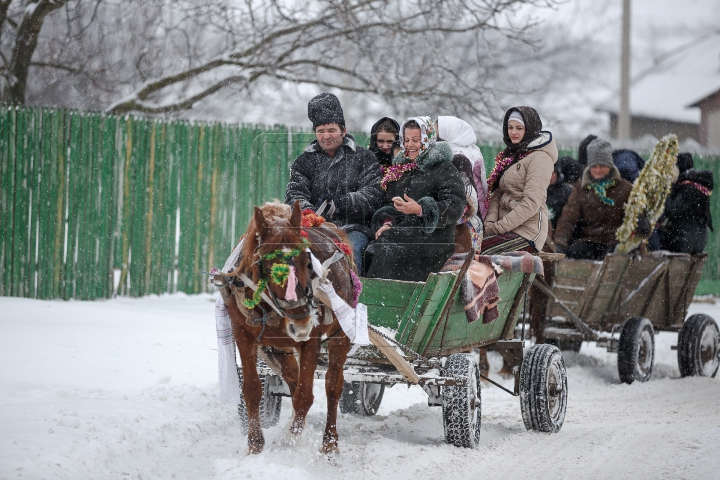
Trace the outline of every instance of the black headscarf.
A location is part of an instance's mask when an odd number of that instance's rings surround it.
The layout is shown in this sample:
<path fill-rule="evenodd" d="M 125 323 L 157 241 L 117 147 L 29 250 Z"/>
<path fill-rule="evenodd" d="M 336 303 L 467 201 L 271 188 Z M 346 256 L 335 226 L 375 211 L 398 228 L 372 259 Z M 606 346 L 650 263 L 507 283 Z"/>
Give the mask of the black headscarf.
<path fill-rule="evenodd" d="M 683 173 L 689 170 L 694 168 L 694 161 L 691 153 L 679 153 L 677 156 L 677 166 L 680 173 Z"/>
<path fill-rule="evenodd" d="M 534 108 L 525 106 L 511 107 L 506 113 L 503 122 L 503 137 L 506 147 L 501 153 L 503 159 L 513 158 L 510 162 L 504 165 L 497 162 L 488 180 L 488 198 L 496 190 L 500 180 L 505 171 L 520 160 L 522 154 L 528 151 L 529 144 L 538 138 L 542 132 L 542 122 L 537 112 Z M 523 118 L 525 129 L 525 133 L 521 142 L 517 144 L 513 144 L 508 134 L 508 125 L 509 117 L 516 110 Z"/>
<path fill-rule="evenodd" d="M 381 166 L 388 166 L 392 164 L 393 155 L 393 151 L 396 147 L 400 148 L 399 139 L 399 132 L 400 126 L 397 121 L 389 117 L 383 117 L 372 126 L 371 131 L 369 150 L 374 153 L 378 161 Z M 391 151 L 389 154 L 382 151 L 377 145 L 377 139 L 378 127 L 387 120 L 395 126 L 397 133 L 395 135 L 395 140 L 392 146 Z"/>
<path fill-rule="evenodd" d="M 509 109 L 506 113 L 503 122 L 503 139 L 506 146 L 503 156 L 505 158 L 512 156 L 517 160 L 519 155 L 527 151 L 529 144 L 540 136 L 542 129 L 542 122 L 538 113 L 534 108 L 525 106 L 517 106 Z M 521 142 L 517 144 L 513 144 L 508 134 L 508 121 L 510 116 L 513 111 L 517 111 L 522 116 L 525 126 L 525 134 Z"/>

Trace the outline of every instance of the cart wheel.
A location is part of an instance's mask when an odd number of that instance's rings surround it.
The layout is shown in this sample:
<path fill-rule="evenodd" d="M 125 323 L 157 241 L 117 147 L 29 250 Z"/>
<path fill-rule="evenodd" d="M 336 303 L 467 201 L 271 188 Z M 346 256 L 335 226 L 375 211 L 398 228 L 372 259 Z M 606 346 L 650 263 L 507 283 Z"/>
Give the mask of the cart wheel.
<path fill-rule="evenodd" d="M 525 355 L 521 366 L 520 379 L 520 396 L 521 412 L 526 429 L 554 434 L 560 430 L 564 422 L 567 405 L 567 378 L 564 360 L 560 351 L 557 347 L 547 344 L 540 344 L 530 348 Z"/>
<path fill-rule="evenodd" d="M 582 340 L 552 339 L 547 339 L 545 343 L 557 346 L 561 351 L 569 351 L 580 352 L 582 345 Z"/>
<path fill-rule="evenodd" d="M 339 405 L 341 413 L 353 413 L 363 417 L 376 415 L 384 394 L 385 385 L 376 383 L 358 382 L 345 382 Z"/>
<path fill-rule="evenodd" d="M 479 368 L 474 356 L 467 354 L 453 354 L 448 357 L 444 368 L 453 376 L 467 378 L 467 386 L 449 386 L 443 387 L 443 403 L 442 407 L 443 415 L 444 432 L 447 441 L 457 447 L 475 448 L 479 444 L 481 421 L 481 390 Z"/>
<path fill-rule="evenodd" d="M 624 325 L 620 336 L 617 361 L 618 365 L 618 371 L 621 382 L 631 384 L 636 380 L 642 382 L 648 381 L 652 373 L 654 357 L 654 329 L 649 319 L 642 317 L 631 317 Z"/>
<path fill-rule="evenodd" d="M 260 404 L 260 415 L 262 428 L 270 428 L 278 423 L 281 411 L 282 403 L 282 397 L 271 394 L 271 387 L 281 386 L 282 380 L 278 375 L 271 374 L 260 374 L 261 387 L 263 392 Z M 243 379 L 241 367 L 238 367 L 238 374 L 240 385 L 240 402 L 238 405 L 238 414 L 240 418 L 242 431 L 247 433 L 248 427 L 248 417 L 247 408 L 242 393 Z M 257 365 L 258 369 L 266 369 L 268 368 L 262 360 L 258 360 Z"/>
<path fill-rule="evenodd" d="M 720 333 L 717 323 L 710 317 L 704 314 L 696 314 L 689 317 L 685 322 L 679 334 L 678 341 L 678 363 L 681 376 L 698 376 L 713 377 L 717 374 L 720 363 L 719 353 L 720 349 Z"/>

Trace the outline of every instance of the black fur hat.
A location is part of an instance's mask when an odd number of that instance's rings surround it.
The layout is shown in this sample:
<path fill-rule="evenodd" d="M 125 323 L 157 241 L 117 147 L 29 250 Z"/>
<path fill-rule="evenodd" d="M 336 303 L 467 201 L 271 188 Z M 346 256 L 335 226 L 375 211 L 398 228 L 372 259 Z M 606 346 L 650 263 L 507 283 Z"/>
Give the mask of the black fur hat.
<path fill-rule="evenodd" d="M 321 93 L 310 100 L 308 104 L 308 116 L 312 123 L 314 129 L 321 125 L 336 123 L 344 128 L 345 122 L 342 108 L 339 100 L 334 94 L 328 93 Z"/>

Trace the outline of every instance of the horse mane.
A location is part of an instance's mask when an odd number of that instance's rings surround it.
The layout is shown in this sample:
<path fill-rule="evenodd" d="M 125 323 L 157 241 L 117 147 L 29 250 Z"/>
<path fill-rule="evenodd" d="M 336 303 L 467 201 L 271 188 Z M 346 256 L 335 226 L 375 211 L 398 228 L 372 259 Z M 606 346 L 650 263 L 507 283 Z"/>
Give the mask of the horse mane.
<path fill-rule="evenodd" d="M 257 256 L 271 252 L 281 247 L 279 245 L 295 246 L 301 243 L 303 239 L 300 229 L 292 228 L 290 224 L 291 207 L 276 200 L 261 205 L 260 209 L 265 219 L 267 228 L 264 234 L 260 239 L 259 229 L 255 221 L 255 216 L 252 217 L 245 235 L 241 261 L 237 271 L 252 275 L 254 282 L 258 280 L 259 272 L 257 266 Z"/>

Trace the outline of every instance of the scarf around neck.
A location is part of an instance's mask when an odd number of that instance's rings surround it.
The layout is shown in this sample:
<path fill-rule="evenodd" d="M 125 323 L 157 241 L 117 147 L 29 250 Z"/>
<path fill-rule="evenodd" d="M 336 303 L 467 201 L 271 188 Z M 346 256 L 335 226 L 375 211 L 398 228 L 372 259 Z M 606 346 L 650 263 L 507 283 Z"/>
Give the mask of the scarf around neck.
<path fill-rule="evenodd" d="M 613 187 L 617 184 L 617 180 L 614 178 L 603 178 L 605 179 L 594 180 L 589 183 L 584 188 L 589 191 L 593 191 L 598 197 L 602 203 L 611 206 L 615 206 L 615 201 L 607 196 L 606 190 Z"/>

